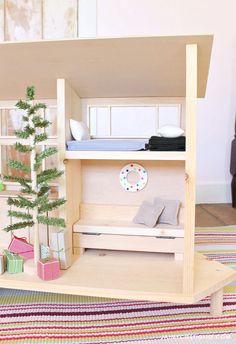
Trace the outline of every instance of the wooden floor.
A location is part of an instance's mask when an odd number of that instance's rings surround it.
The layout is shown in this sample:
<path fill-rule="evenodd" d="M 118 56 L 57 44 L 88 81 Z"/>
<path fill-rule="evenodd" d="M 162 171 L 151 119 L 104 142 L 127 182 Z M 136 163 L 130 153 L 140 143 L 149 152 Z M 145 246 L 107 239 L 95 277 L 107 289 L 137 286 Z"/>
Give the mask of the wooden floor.
<path fill-rule="evenodd" d="M 200 204 L 196 206 L 196 227 L 210 227 L 219 226 L 236 225 L 236 208 L 232 208 L 231 204 Z"/>

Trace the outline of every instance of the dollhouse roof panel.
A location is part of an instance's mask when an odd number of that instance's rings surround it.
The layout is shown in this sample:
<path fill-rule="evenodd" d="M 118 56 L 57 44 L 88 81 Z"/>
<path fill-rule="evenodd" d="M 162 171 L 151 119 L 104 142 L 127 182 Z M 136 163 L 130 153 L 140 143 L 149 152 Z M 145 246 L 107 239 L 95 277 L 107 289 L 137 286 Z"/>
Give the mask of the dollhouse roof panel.
<path fill-rule="evenodd" d="M 198 97 L 205 97 L 213 37 L 209 35 L 201 35 L 199 36 L 178 36 L 110 38 L 64 40 L 52 41 L 23 42 L 6 42 L 0 44 L 0 100 L 23 98 L 26 86 L 35 85 L 38 98 L 56 98 L 56 78 L 67 78 L 80 97 L 87 98 L 96 98 L 103 97 L 107 98 L 126 97 L 150 97 L 154 96 L 167 97 L 185 97 L 186 59 L 186 44 L 198 44 Z"/>

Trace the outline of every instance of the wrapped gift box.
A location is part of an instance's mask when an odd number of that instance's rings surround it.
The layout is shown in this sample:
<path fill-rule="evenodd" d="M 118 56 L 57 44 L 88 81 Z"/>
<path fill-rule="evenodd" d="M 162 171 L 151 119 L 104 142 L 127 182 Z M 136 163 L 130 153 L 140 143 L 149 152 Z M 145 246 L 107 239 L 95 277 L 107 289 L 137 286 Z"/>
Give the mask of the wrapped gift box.
<path fill-rule="evenodd" d="M 4 255 L 0 254 L 0 274 L 3 274 L 5 272 L 6 268 L 5 259 Z"/>
<path fill-rule="evenodd" d="M 37 271 L 38 275 L 41 279 L 46 281 L 53 280 L 58 278 L 60 274 L 60 265 L 58 260 L 54 259 L 40 259 L 37 264 Z"/>
<path fill-rule="evenodd" d="M 51 257 L 51 254 L 50 247 L 44 244 L 41 244 L 40 247 L 40 255 L 41 259 L 46 259 Z"/>
<path fill-rule="evenodd" d="M 25 259 L 29 259 L 34 258 L 34 249 L 33 245 L 27 242 L 26 238 L 21 238 L 17 237 L 14 235 L 8 248 L 9 251 L 13 253 L 18 254 L 25 258 Z"/>
<path fill-rule="evenodd" d="M 70 246 L 69 233 L 66 229 L 62 229 L 64 230 L 53 231 L 51 234 L 51 238 L 50 245 L 52 252 L 53 257 L 59 260 L 61 269 L 66 269 L 70 267 L 71 266 L 71 262 L 72 250 Z"/>
<path fill-rule="evenodd" d="M 17 254 L 12 253 L 7 250 L 4 250 L 4 255 L 6 256 L 7 264 L 7 271 L 10 273 L 18 273 L 23 272 L 23 257 Z"/>

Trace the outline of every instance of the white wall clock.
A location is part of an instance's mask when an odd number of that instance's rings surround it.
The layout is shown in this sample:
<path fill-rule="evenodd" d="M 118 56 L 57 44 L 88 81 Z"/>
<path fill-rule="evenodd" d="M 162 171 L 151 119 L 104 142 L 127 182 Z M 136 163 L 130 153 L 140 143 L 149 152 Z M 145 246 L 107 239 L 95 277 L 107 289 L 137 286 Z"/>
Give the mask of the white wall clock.
<path fill-rule="evenodd" d="M 144 167 L 139 164 L 135 163 L 129 163 L 122 168 L 119 175 L 121 186 L 127 191 L 132 192 L 136 192 L 141 190 L 146 186 L 148 179 L 148 175 L 147 171 Z"/>

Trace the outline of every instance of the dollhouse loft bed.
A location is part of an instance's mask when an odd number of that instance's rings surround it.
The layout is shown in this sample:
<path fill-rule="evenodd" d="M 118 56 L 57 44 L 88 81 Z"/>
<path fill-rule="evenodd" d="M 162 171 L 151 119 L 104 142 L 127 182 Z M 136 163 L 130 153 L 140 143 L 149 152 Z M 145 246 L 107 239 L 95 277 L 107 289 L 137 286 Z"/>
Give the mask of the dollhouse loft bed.
<path fill-rule="evenodd" d="M 0 99 L 4 101 L 23 98 L 26 86 L 35 85 L 38 99 L 56 99 L 57 107 L 58 131 L 59 167 L 66 172 L 59 182 L 58 193 L 68 201 L 61 211 L 71 235 L 75 255 L 73 265 L 57 280 L 46 283 L 26 273 L 12 276 L 8 274 L 0 275 L 0 287 L 16 288 L 82 295 L 184 303 L 193 303 L 211 294 L 211 315 L 219 315 L 222 311 L 223 287 L 235 279 L 235 271 L 194 252 L 195 200 L 195 124 L 196 98 L 205 96 L 213 36 L 202 36 L 146 37 L 93 39 L 15 43 L 1 43 L 0 48 Z M 120 151 L 66 151 L 66 141 L 71 140 L 69 125 L 69 118 L 80 120 L 81 109 L 84 99 L 95 99 L 106 102 L 110 99 L 123 99 L 125 104 L 129 98 L 135 99 L 136 104 L 151 101 L 155 97 L 185 97 L 185 114 L 186 152 Z M 149 196 L 154 192 L 166 193 L 166 197 L 183 192 L 180 226 L 149 229 L 131 224 L 130 220 L 137 209 L 138 204 L 135 199 L 128 196 L 117 198 L 122 193 L 111 182 L 116 170 L 129 161 L 144 162 L 151 173 L 162 172 L 157 179 L 158 189 L 150 181 Z M 176 259 L 179 253 L 184 256 L 182 260 Z M 6 144 L 6 139 L 2 139 L 0 143 Z M 168 183 L 162 182 L 168 177 Z M 142 199 L 142 191 L 138 197 Z"/>
<path fill-rule="evenodd" d="M 70 151 L 124 151 L 138 151 L 145 150 L 145 147 L 148 141 L 146 140 L 131 139 L 127 140 L 123 139 L 89 139 L 91 140 L 86 140 L 78 141 L 74 140 L 70 141 L 67 141 L 67 150 Z"/>

